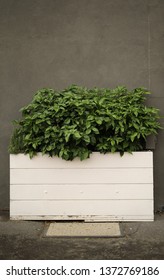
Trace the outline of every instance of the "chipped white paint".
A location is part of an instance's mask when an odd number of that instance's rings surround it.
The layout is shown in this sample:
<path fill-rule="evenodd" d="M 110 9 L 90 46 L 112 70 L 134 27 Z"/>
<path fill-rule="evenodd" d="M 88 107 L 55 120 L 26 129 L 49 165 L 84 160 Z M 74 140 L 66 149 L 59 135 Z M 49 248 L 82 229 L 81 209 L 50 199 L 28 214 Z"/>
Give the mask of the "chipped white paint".
<path fill-rule="evenodd" d="M 153 220 L 153 157 L 152 152 L 136 152 L 132 155 L 127 153 L 121 158 L 119 153 L 102 155 L 98 153 L 92 153 L 91 158 L 84 161 L 76 160 L 68 162 L 56 157 L 52 158 L 39 154 L 31 160 L 28 155 L 18 154 L 20 155 L 10 155 L 10 213 L 11 219 L 22 219 L 33 220 L 37 219 L 44 220 L 56 220 L 60 219 L 73 220 L 80 219 L 88 221 L 114 221 Z"/>

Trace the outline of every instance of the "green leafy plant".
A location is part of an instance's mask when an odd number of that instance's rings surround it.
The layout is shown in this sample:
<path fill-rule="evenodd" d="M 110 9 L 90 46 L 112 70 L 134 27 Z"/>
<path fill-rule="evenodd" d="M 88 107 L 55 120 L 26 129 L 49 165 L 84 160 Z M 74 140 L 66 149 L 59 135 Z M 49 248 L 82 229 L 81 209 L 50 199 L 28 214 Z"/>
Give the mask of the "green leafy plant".
<path fill-rule="evenodd" d="M 98 89 L 100 88 L 89 89 L 73 85 L 62 91 L 56 91 L 52 89 L 42 89 L 36 92 L 32 101 L 29 105 L 21 109 L 22 115 L 22 119 L 15 122 L 16 126 L 10 142 L 9 153 L 22 153 L 29 154 L 31 158 L 39 152 L 53 156 L 57 156 L 67 160 L 72 160 L 76 157 L 80 157 L 81 160 L 87 159 L 92 151 L 98 151 L 101 153 L 114 152 L 118 151 L 122 156 L 125 151 L 131 152 L 145 149 L 146 137 L 152 134 L 156 134 L 161 127 L 158 121 L 159 117 L 159 110 L 153 107 L 148 107 L 145 105 L 146 95 L 150 93 L 145 88 L 137 88 L 129 92 L 126 87 L 118 87 L 114 89 Z"/>

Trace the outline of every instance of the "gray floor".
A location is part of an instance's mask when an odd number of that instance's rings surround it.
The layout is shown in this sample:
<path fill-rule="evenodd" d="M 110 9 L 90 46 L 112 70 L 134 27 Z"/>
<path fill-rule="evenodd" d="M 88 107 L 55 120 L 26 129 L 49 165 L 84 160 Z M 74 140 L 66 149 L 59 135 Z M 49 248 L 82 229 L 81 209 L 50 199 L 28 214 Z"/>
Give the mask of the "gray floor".
<path fill-rule="evenodd" d="M 115 259 L 125 260 L 132 259 L 155 259 L 153 260 L 164 259 L 164 214 L 159 214 L 155 216 L 155 222 L 150 222 L 120 223 L 121 237 L 95 237 L 46 237 L 46 233 L 50 223 L 41 221 L 10 221 L 7 212 L 1 212 L 0 221 L 0 259 L 3 260 L 9 259 L 10 260 L 18 259 L 22 260 L 27 259 L 39 259 L 64 260 L 71 259 L 69 260 L 82 259 L 86 260 Z"/>

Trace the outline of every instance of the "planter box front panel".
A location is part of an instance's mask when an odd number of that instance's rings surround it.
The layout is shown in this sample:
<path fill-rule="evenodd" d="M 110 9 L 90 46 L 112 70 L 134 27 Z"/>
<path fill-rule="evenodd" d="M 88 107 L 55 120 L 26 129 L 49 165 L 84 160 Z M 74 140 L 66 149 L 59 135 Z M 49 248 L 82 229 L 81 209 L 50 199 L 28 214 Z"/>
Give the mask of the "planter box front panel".
<path fill-rule="evenodd" d="M 28 155 L 10 155 L 10 215 L 12 219 L 48 219 L 52 220 L 59 219 L 82 219 L 90 221 L 104 221 L 125 220 L 129 221 L 138 220 L 153 220 L 153 161 L 152 152 L 137 152 L 132 155 L 127 153 L 121 158 L 119 153 L 102 155 L 98 153 L 92 153 L 91 158 L 84 161 L 76 160 L 68 162 L 58 158 L 52 158 L 39 154 L 31 160 Z"/>

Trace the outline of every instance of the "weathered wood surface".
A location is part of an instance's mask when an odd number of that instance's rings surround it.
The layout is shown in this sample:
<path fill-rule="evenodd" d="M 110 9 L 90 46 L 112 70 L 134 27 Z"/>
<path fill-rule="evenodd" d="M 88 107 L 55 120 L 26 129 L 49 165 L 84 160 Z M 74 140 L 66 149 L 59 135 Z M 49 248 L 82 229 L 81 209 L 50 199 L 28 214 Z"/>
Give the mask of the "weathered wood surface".
<path fill-rule="evenodd" d="M 88 221 L 119 221 L 153 220 L 153 157 L 152 152 L 136 152 L 132 155 L 127 153 L 121 158 L 119 153 L 102 155 L 94 152 L 90 159 L 84 161 L 76 160 L 71 162 L 67 162 L 62 159 L 39 155 L 30 160 L 28 155 L 19 154 L 10 156 L 10 213 L 11 219 L 43 220 L 68 219 L 80 219 Z"/>

